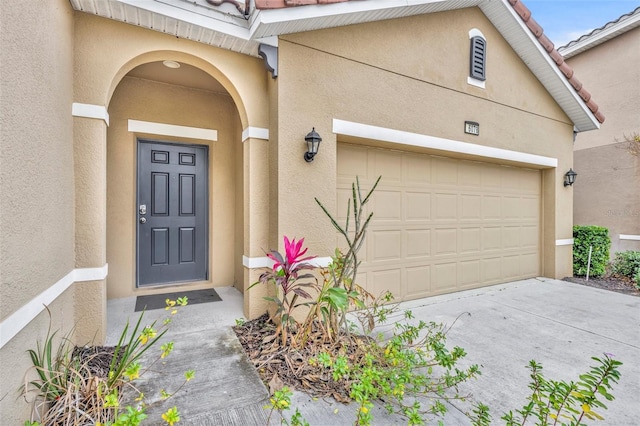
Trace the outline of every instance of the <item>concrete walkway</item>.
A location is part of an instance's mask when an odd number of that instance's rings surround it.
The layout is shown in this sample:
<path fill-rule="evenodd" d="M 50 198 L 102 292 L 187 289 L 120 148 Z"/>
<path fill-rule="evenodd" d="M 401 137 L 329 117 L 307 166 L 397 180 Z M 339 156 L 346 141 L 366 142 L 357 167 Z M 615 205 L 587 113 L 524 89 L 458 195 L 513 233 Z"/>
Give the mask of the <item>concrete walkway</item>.
<path fill-rule="evenodd" d="M 465 362 L 482 364 L 482 374 L 479 379 L 464 385 L 463 392 L 469 392 L 492 409 L 494 424 L 504 424 L 499 418 L 506 411 L 521 408 L 527 395 L 528 371 L 525 367 L 532 358 L 543 364 L 545 377 L 556 380 L 576 380 L 593 362 L 590 357 L 610 353 L 625 364 L 620 369 L 623 378 L 613 391 L 615 400 L 607 404 L 609 409 L 601 413 L 606 419 L 596 424 L 620 426 L 637 425 L 637 397 L 640 393 L 640 298 L 550 279 L 531 279 L 517 282 L 402 303 L 402 308 L 411 310 L 418 320 L 455 324 L 448 333 L 448 344 L 463 347 L 468 354 Z M 245 356 L 231 328 L 242 315 L 242 295 L 230 287 L 216 289 L 223 301 L 184 307 L 175 318 L 167 339 L 176 342 L 174 351 L 163 366 L 154 366 L 139 385 L 150 400 L 163 388 L 169 391 L 179 385 L 184 370 L 196 369 L 196 377 L 174 398 L 150 411 L 150 419 L 159 419 L 159 413 L 176 404 L 182 414 L 181 425 L 265 425 L 269 413 L 262 408 L 268 401 L 268 393 Z M 310 425 L 349 425 L 355 418 L 355 408 L 331 401 L 313 400 L 303 393 L 295 393 L 291 406 L 299 408 Z M 108 344 L 114 344 L 128 316 L 135 322 L 138 314 L 134 313 L 135 297 L 108 301 Z M 454 403 L 444 421 L 446 425 L 469 425 L 463 413 L 471 407 L 470 403 Z M 386 415 L 379 406 L 374 411 L 374 425 L 407 424 L 402 418 Z M 166 317 L 166 310 L 156 310 L 145 313 L 146 322 Z M 271 424 L 279 424 L 279 419 L 272 419 Z"/>

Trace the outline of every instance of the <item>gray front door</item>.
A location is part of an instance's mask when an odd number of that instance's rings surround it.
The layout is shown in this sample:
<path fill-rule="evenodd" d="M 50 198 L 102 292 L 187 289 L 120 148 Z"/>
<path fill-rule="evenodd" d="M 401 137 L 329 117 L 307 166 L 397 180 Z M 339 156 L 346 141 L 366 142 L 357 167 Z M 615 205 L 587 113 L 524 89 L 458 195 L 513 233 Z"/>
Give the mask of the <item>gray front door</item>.
<path fill-rule="evenodd" d="M 153 141 L 138 140 L 137 202 L 137 286 L 144 286 L 178 282 L 203 280 L 207 279 L 208 269 L 207 253 L 208 243 L 208 200 L 207 196 L 208 168 L 208 146 L 161 143 Z"/>

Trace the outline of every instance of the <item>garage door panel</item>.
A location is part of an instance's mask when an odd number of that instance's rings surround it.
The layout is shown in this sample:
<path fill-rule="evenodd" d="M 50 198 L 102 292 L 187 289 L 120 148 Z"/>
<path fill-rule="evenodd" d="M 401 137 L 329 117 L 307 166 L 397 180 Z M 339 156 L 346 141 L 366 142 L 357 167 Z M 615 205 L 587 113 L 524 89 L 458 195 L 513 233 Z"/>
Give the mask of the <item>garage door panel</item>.
<path fill-rule="evenodd" d="M 480 260 L 472 260 L 468 261 L 461 261 L 459 264 L 459 283 L 462 288 L 469 288 L 478 286 L 481 282 L 481 267 Z"/>
<path fill-rule="evenodd" d="M 369 178 L 382 174 L 382 179 L 370 205 L 374 215 L 366 241 L 360 253 L 362 261 L 358 282 L 375 295 L 391 289 L 398 298 L 405 300 L 537 276 L 540 268 L 540 202 L 541 178 L 540 171 L 369 147 L 360 146 L 348 150 L 346 155 L 360 157 L 340 164 L 353 164 L 359 171 L 366 167 Z M 355 174 L 342 170 L 338 180 L 338 205 L 343 216 Z M 343 147 L 351 145 L 338 144 L 338 158 L 343 157 Z"/>
<path fill-rule="evenodd" d="M 392 185 L 395 183 L 401 184 L 402 180 L 402 153 L 393 151 L 376 150 L 372 151 L 368 151 L 373 158 L 372 165 L 373 165 L 372 176 L 383 176 L 385 180 L 385 185 Z"/>
<path fill-rule="evenodd" d="M 362 179 L 367 180 L 369 179 L 368 168 L 367 150 L 361 147 L 351 146 L 340 146 L 340 154 L 337 159 L 337 173 L 338 183 L 342 180 L 346 181 L 346 185 L 350 185 L 356 175 Z"/>
<path fill-rule="evenodd" d="M 482 282 L 485 283 L 491 284 L 500 282 L 502 275 L 502 261 L 500 257 L 495 257 L 493 258 L 486 258 L 481 260 L 481 274 Z"/>
<path fill-rule="evenodd" d="M 481 219 L 482 211 L 482 199 L 481 195 L 461 194 L 459 198 L 460 200 L 460 220 L 476 220 Z"/>
<path fill-rule="evenodd" d="M 460 254 L 465 255 L 477 253 L 481 252 L 482 233 L 482 229 L 479 227 L 475 227 L 471 228 L 464 228 L 460 229 L 459 233 L 460 241 L 459 245 L 460 249 Z"/>
<path fill-rule="evenodd" d="M 453 228 L 447 229 L 436 229 L 434 234 L 435 238 L 435 245 L 434 256 L 453 255 L 457 255 L 457 229 Z"/>
<path fill-rule="evenodd" d="M 506 226 L 502 228 L 502 249 L 510 249 L 519 248 L 521 243 L 520 242 L 520 226 L 511 227 L 513 226 Z"/>
<path fill-rule="evenodd" d="M 408 267 L 405 269 L 406 273 L 406 298 L 412 299 L 425 297 L 432 293 L 431 284 L 431 266 L 429 265 L 422 266 Z"/>
<path fill-rule="evenodd" d="M 374 214 L 371 222 L 390 221 L 395 221 L 399 222 L 402 218 L 402 193 L 398 190 L 375 190 L 371 203 Z"/>
<path fill-rule="evenodd" d="M 496 226 L 494 227 L 483 227 L 482 232 L 482 245 L 484 251 L 499 250 L 502 248 L 502 234 L 501 227 Z"/>
<path fill-rule="evenodd" d="M 434 195 L 435 205 L 435 211 L 433 216 L 435 220 L 440 221 L 453 221 L 457 220 L 457 194 L 453 193 L 437 193 Z"/>
<path fill-rule="evenodd" d="M 512 280 L 517 279 L 521 276 L 520 269 L 520 255 L 513 255 L 511 256 L 503 256 L 502 261 L 502 269 L 503 277 L 508 280 Z"/>
<path fill-rule="evenodd" d="M 458 186 L 458 162 L 454 160 L 451 160 L 439 157 L 434 157 L 432 164 L 432 180 L 435 184 L 451 186 Z"/>
<path fill-rule="evenodd" d="M 431 253 L 431 229 L 408 229 L 404 231 L 403 237 L 404 235 L 405 248 L 404 252 L 407 259 L 424 258 L 427 260 Z"/>
<path fill-rule="evenodd" d="M 404 213 L 404 220 L 409 221 L 429 221 L 431 218 L 431 194 L 428 192 L 416 192 L 412 191 L 404 193 Z"/>
<path fill-rule="evenodd" d="M 432 290 L 436 293 L 442 293 L 455 290 L 457 286 L 458 279 L 457 278 L 457 265 L 454 261 L 449 263 L 445 263 L 435 264 L 432 268 L 433 271 L 431 284 Z"/>
<path fill-rule="evenodd" d="M 405 156 L 403 158 L 402 172 L 403 170 L 403 183 L 405 187 L 412 188 L 416 186 L 421 187 L 431 182 L 431 162 L 430 157 L 423 155 Z"/>
<path fill-rule="evenodd" d="M 539 257 L 538 253 L 534 253 L 524 254 L 520 256 L 520 271 L 523 276 L 533 276 L 538 275 L 538 270 L 537 266 L 539 261 Z"/>
<path fill-rule="evenodd" d="M 502 209 L 501 207 L 502 214 L 502 218 L 506 220 L 513 219 L 521 219 L 521 198 L 517 196 L 506 196 L 502 198 Z"/>
<path fill-rule="evenodd" d="M 401 230 L 375 231 L 369 232 L 369 251 L 372 255 L 366 259 L 368 262 L 375 263 L 380 261 L 389 260 L 400 261 L 402 258 L 402 239 Z"/>
<path fill-rule="evenodd" d="M 399 267 L 391 269 L 373 271 L 369 273 L 367 288 L 367 290 L 376 297 L 390 290 L 396 299 L 400 299 L 403 297 L 402 272 Z M 390 287 L 388 283 L 396 283 L 395 286 Z"/>
<path fill-rule="evenodd" d="M 501 197 L 498 195 L 482 195 L 482 220 L 499 220 L 502 218 L 501 207 Z"/>
<path fill-rule="evenodd" d="M 466 162 L 464 166 L 459 168 L 458 173 L 460 183 L 466 186 L 477 187 L 482 186 L 482 178 L 483 164 L 481 163 Z"/>
<path fill-rule="evenodd" d="M 531 225 L 529 226 L 523 226 L 521 229 L 521 248 L 536 250 L 539 244 L 539 227 L 536 225 Z"/>

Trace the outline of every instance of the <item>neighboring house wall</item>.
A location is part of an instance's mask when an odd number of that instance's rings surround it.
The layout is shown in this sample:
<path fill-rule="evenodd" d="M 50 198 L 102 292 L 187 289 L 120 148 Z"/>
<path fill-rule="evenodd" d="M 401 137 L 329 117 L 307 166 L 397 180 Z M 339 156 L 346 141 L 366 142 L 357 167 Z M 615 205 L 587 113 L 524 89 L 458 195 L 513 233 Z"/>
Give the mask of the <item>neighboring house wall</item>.
<path fill-rule="evenodd" d="M 570 212 L 572 205 L 571 190 L 562 186 L 562 176 L 572 165 L 572 123 L 477 7 L 448 12 L 282 36 L 279 42 L 278 115 L 278 234 L 305 238 L 311 252 L 323 256 L 332 255 L 336 240 L 331 225 L 313 200 L 315 196 L 332 212 L 336 212 L 336 169 L 337 143 L 346 139 L 333 133 L 332 120 L 337 119 L 465 142 L 558 158 L 558 168 L 543 170 L 543 233 L 541 237 L 544 257 L 541 274 L 560 278 L 571 274 L 571 246 L 556 246 L 556 240 L 571 238 L 572 217 L 562 212 Z M 467 84 L 469 64 L 469 31 L 477 27 L 487 38 L 488 49 L 486 90 Z M 304 149 L 303 138 L 313 125 L 323 138 L 318 156 L 310 165 L 302 160 Z M 465 119 L 481 123 L 480 137 L 463 134 Z M 408 147 L 377 142 L 378 145 L 399 149 Z M 377 144 L 369 140 L 360 143 Z"/>
<path fill-rule="evenodd" d="M 72 330 L 75 325 L 74 292 L 82 283 L 74 284 L 74 160 L 71 110 L 73 86 L 73 12 L 67 0 L 35 1 L 3 1 L 0 5 L 0 143 L 0 308 L 1 332 L 0 365 L 3 369 L 0 384 L 0 416 L 2 424 L 12 425 L 21 424 L 29 417 L 28 405 L 18 394 L 31 363 L 26 350 L 35 348 L 38 341 L 42 342 L 50 324 L 52 332 L 58 330 L 58 336 L 73 335 Z M 43 304 L 49 304 L 50 319 Z M 33 320 L 23 325 L 37 312 Z"/>
<path fill-rule="evenodd" d="M 640 26 L 636 28 L 572 57 L 567 60 L 607 114 L 607 120 L 599 131 L 579 133 L 576 137 L 574 159 L 575 169 L 578 175 L 574 189 L 574 223 L 580 225 L 597 225 L 607 227 L 612 241 L 611 258 L 617 251 L 640 250 L 640 240 L 623 239 L 626 234 L 640 239 L 640 157 L 631 155 L 625 148 L 624 137 L 640 133 L 640 48 Z"/>

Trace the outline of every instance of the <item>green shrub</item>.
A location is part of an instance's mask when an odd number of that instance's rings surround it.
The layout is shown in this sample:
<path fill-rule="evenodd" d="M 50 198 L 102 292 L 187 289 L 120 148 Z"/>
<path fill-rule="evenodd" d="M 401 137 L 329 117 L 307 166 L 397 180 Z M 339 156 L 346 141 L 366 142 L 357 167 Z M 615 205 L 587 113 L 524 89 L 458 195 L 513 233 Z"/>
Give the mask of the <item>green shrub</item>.
<path fill-rule="evenodd" d="M 583 276 L 587 274 L 589 251 L 591 245 L 593 248 L 591 258 L 590 276 L 601 276 L 605 274 L 607 264 L 609 260 L 609 251 L 611 243 L 607 228 L 596 226 L 580 226 L 578 225 L 573 227 L 573 236 L 574 240 L 573 251 L 573 274 L 576 276 Z"/>
<path fill-rule="evenodd" d="M 640 290 L 640 268 L 639 268 L 636 273 L 634 277 L 634 280 L 637 288 L 638 287 Z"/>
<path fill-rule="evenodd" d="M 612 263 L 612 273 L 628 277 L 633 279 L 637 274 L 638 271 L 640 271 L 640 251 L 633 251 L 629 250 L 624 252 L 617 252 L 614 259 Z"/>

